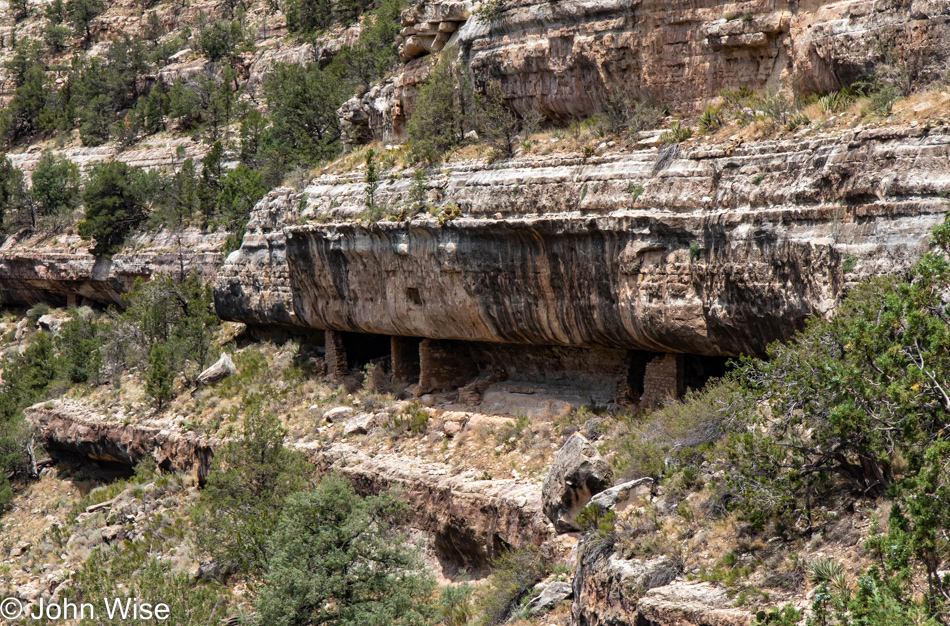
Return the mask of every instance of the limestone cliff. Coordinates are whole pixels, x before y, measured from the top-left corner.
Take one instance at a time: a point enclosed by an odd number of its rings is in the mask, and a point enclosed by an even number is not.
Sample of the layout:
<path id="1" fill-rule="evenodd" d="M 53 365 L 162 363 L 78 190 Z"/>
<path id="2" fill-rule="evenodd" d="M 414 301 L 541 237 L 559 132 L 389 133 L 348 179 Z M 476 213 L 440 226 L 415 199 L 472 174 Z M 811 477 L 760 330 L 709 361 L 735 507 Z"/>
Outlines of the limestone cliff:
<path id="1" fill-rule="evenodd" d="M 786 0 L 660 2 L 656 0 L 595 0 L 553 3 L 536 0 L 497 0 L 478 4 L 445 1 L 425 3 L 404 12 L 400 51 L 405 67 L 386 88 L 348 102 L 344 115 L 352 137 L 374 138 L 389 143 L 405 136 L 405 122 L 414 109 L 418 85 L 428 77 L 429 55 L 457 43 L 478 87 L 496 80 L 514 108 L 522 114 L 533 109 L 558 122 L 581 120 L 604 109 L 612 89 L 618 88 L 640 100 L 669 105 L 682 112 L 696 112 L 715 99 L 720 90 L 790 88 L 798 96 L 830 92 L 873 77 L 879 70 L 901 73 L 911 82 L 923 85 L 943 78 L 950 42 L 950 6 L 934 0 L 898 0 L 890 3 L 867 0 L 793 2 Z"/>
<path id="2" fill-rule="evenodd" d="M 849 285 L 870 276 L 901 272 L 925 251 L 930 231 L 947 210 L 939 195 L 950 187 L 947 163 L 950 135 L 913 128 L 896 128 L 806 139 L 688 148 L 674 147 L 605 154 L 587 160 L 524 158 L 498 166 L 453 165 L 429 183 L 440 206 L 458 205 L 464 216 L 442 224 L 426 215 L 407 222 L 358 223 L 338 220 L 363 211 L 364 184 L 355 177 L 319 177 L 308 187 L 304 218 L 337 216 L 331 223 L 291 225 L 296 208 L 285 190 L 262 201 L 241 250 L 228 259 L 216 283 L 216 303 L 222 317 L 252 323 L 289 323 L 330 330 L 470 341 L 632 349 L 714 355 L 761 353 L 769 341 L 788 338 L 812 314 L 827 314 Z M 375 198 L 395 208 L 409 201 L 410 181 L 399 177 L 381 184 Z"/>
<path id="3" fill-rule="evenodd" d="M 124 306 L 120 296 L 130 290 L 137 278 L 148 279 L 157 274 L 181 275 L 196 270 L 206 280 L 212 279 L 220 262 L 220 250 L 228 233 L 203 233 L 196 229 L 187 229 L 181 232 L 162 231 L 137 235 L 127 249 L 111 258 L 93 256 L 87 250 L 89 243 L 74 235 L 59 235 L 42 233 L 8 237 L 0 246 L 0 301 L 9 304 L 31 304 L 47 302 L 58 306 L 92 304 Z"/>

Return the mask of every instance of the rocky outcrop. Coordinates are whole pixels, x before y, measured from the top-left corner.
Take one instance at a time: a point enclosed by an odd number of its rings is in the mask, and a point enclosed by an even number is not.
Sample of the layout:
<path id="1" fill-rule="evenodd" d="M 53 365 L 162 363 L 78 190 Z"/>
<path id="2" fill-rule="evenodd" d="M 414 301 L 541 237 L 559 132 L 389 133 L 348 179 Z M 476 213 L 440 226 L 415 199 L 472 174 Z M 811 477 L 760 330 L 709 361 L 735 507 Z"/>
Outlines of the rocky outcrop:
<path id="1" fill-rule="evenodd" d="M 799 96 L 837 89 L 870 76 L 891 57 L 910 60 L 912 77 L 924 85 L 942 75 L 950 39 L 950 8 L 939 2 L 818 1 L 803 7 L 787 0 L 732 3 L 708 0 L 673 6 L 657 0 L 616 0 L 570 3 L 549 3 L 536 0 L 510 0 L 503 3 L 495 21 L 472 20 L 460 30 L 460 41 L 477 81 L 497 80 L 518 111 L 538 110 L 553 119 L 584 118 L 602 109 L 613 86 L 639 99 L 668 104 L 679 110 L 697 110 L 716 97 L 719 90 L 781 88 L 783 78 L 791 78 Z"/>
<path id="2" fill-rule="evenodd" d="M 950 44 L 950 9 L 944 2 L 925 1 L 876 2 L 872 0 L 819 0 L 804 6 L 790 0 L 738 2 L 706 0 L 673 6 L 659 0 L 600 0 L 580 2 L 550 2 L 538 0 L 497 0 L 481 3 L 481 10 L 472 13 L 471 3 L 440 0 L 421 3 L 403 12 L 398 54 L 406 67 L 395 79 L 395 89 L 384 92 L 385 102 L 363 103 L 361 111 L 386 111 L 388 116 L 365 116 L 360 137 L 390 142 L 389 137 L 405 137 L 405 120 L 412 114 L 418 85 L 428 77 L 428 56 L 456 43 L 478 89 L 490 81 L 497 82 L 513 107 L 522 114 L 534 110 L 560 123 L 585 118 L 604 109 L 615 88 L 638 100 L 669 105 L 682 112 L 696 112 L 717 98 L 720 90 L 790 88 L 797 97 L 833 91 L 881 73 L 899 75 L 920 86 L 943 78 Z"/>
<path id="3" fill-rule="evenodd" d="M 609 462 L 602 458 L 595 447 L 581 433 L 575 433 L 565 443 L 555 457 L 542 485 L 543 511 L 558 532 L 569 532 L 581 530 L 576 520 L 578 514 L 590 501 L 593 496 L 607 489 L 610 485 L 613 473 Z"/>
<path id="4" fill-rule="evenodd" d="M 203 233 L 195 228 L 179 232 L 162 231 L 139 235 L 121 252 L 111 258 L 95 257 L 88 252 L 89 243 L 74 235 L 29 234 L 9 236 L 0 246 L 0 298 L 4 303 L 29 304 L 45 302 L 58 306 L 90 304 L 125 306 L 121 296 L 131 289 L 136 279 L 148 279 L 157 274 L 180 275 L 196 270 L 204 280 L 212 280 L 220 261 L 219 251 L 228 233 Z"/>
<path id="5" fill-rule="evenodd" d="M 209 148 L 188 138 L 166 139 L 152 146 L 122 150 L 117 146 L 109 145 L 94 147 L 74 147 L 52 150 L 53 154 L 67 159 L 77 165 L 85 174 L 98 163 L 114 160 L 126 163 L 131 166 L 148 169 L 157 168 L 178 168 L 186 158 L 192 158 L 197 161 L 204 157 Z M 12 165 L 29 176 L 35 168 L 43 153 L 39 145 L 32 145 L 25 152 L 11 153 L 7 155 Z"/>
<path id="6" fill-rule="evenodd" d="M 370 456 L 353 446 L 341 443 L 327 448 L 315 442 L 296 445 L 321 472 L 335 471 L 347 477 L 360 493 L 371 494 L 398 487 L 409 504 L 409 525 L 430 534 L 436 554 L 448 572 L 463 568 L 473 571 L 483 569 L 491 557 L 510 547 L 540 546 L 554 536 L 553 530 L 541 511 L 540 489 L 535 483 L 516 480 L 478 480 L 476 470 L 460 471 L 448 465 L 388 454 Z M 207 475 L 214 450 L 225 442 L 179 431 L 173 420 L 127 424 L 117 417 L 110 417 L 74 401 L 53 401 L 27 408 L 24 414 L 34 424 L 49 451 L 61 450 L 99 460 L 134 465 L 146 456 L 152 456 L 161 468 L 194 473 L 202 482 Z"/>
<path id="7" fill-rule="evenodd" d="M 681 565 L 665 556 L 646 559 L 625 559 L 614 553 L 611 543 L 587 538 L 578 546 L 578 562 L 573 583 L 572 626 L 749 626 L 752 614 L 734 607 L 725 590 L 705 582 L 690 582 L 675 580 L 680 575 Z"/>
<path id="8" fill-rule="evenodd" d="M 578 560 L 573 583 L 572 625 L 577 626 L 635 626 L 637 617 L 638 600 L 649 590 L 669 583 L 679 573 L 677 566 L 665 557 L 657 557 L 651 560 L 625 560 L 612 552 L 612 547 L 608 543 L 583 541 L 578 547 Z"/>
<path id="9" fill-rule="evenodd" d="M 443 223 L 425 214 L 408 222 L 293 224 L 298 198 L 287 190 L 270 195 L 257 208 L 242 249 L 227 260 L 216 285 L 216 303 L 223 318 L 259 324 L 292 324 L 352 332 L 489 342 L 631 349 L 712 355 L 761 354 L 768 343 L 789 338 L 812 315 L 828 315 L 849 286 L 874 275 L 900 273 L 925 252 L 930 232 L 947 210 L 940 196 L 950 189 L 950 135 L 908 127 L 858 130 L 839 136 L 800 137 L 792 140 L 706 146 L 691 142 L 669 148 L 610 153 L 589 159 L 526 157 L 496 167 L 469 163 L 450 166 L 429 181 L 431 203 L 444 207 L 458 206 L 464 216 Z M 350 218 L 364 210 L 365 183 L 354 176 L 320 176 L 305 191 L 307 202 L 302 219 Z M 410 203 L 411 179 L 405 174 L 383 181 L 375 197 L 394 212 Z"/>
<path id="10" fill-rule="evenodd" d="M 196 380 L 199 385 L 212 385 L 234 374 L 236 370 L 235 366 L 228 353 L 222 353 L 218 361 L 200 373 Z"/>
<path id="11" fill-rule="evenodd" d="M 658 626 L 748 626 L 751 622 L 752 615 L 746 611 L 733 608 L 734 603 L 729 597 L 724 589 L 718 588 L 708 583 L 679 581 L 672 584 L 655 588 L 646 593 L 637 603 L 637 625 Z"/>
<path id="12" fill-rule="evenodd" d="M 297 219 L 295 209 L 300 196 L 291 188 L 278 188 L 267 195 L 256 205 L 247 224 L 241 248 L 231 253 L 216 276 L 214 293 L 216 309 L 223 318 L 242 321 L 254 325 L 297 326 L 299 322 L 293 310 L 291 281 L 286 260 L 286 244 L 282 229 Z"/>
<path id="13" fill-rule="evenodd" d="M 478 480 L 476 470 L 458 471 L 444 464 L 386 454 L 371 457 L 353 446 L 341 445 L 325 448 L 303 444 L 299 446 L 322 471 L 336 471 L 347 477 L 361 494 L 377 493 L 393 487 L 400 488 L 403 497 L 409 504 L 411 526 L 427 532 L 433 537 L 435 550 L 445 569 L 462 568 L 472 571 L 482 570 L 499 551 L 513 547 L 540 546 L 553 537 L 553 530 L 541 511 L 541 494 L 537 485 L 512 479 L 494 480 Z"/>
<path id="14" fill-rule="evenodd" d="M 117 419 L 108 417 L 79 402 L 71 401 L 52 401 L 26 408 L 24 414 L 37 430 L 49 452 L 64 451 L 97 460 L 133 466 L 147 456 L 152 457 L 161 468 L 175 471 L 192 472 L 202 483 L 208 474 L 214 449 L 221 444 L 220 440 L 203 438 L 190 433 L 183 433 L 167 425 L 128 425 Z"/>

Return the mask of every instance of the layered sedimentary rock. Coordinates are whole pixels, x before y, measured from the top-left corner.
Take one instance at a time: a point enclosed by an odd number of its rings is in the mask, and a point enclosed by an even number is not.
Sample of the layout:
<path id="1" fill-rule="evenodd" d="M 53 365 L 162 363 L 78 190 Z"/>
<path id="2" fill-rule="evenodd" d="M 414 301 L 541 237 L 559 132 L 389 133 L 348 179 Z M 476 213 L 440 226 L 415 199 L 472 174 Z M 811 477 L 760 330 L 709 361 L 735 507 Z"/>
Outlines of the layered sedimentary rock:
<path id="1" fill-rule="evenodd" d="M 241 248 L 231 253 L 218 273 L 215 284 L 215 307 L 220 312 L 224 312 L 227 319 L 239 320 L 252 325 L 300 325 L 293 310 L 290 278 L 285 253 L 285 240 L 282 228 L 297 219 L 296 208 L 300 196 L 290 188 L 280 188 L 271 192 L 256 205 L 246 228 Z"/>
<path id="2" fill-rule="evenodd" d="M 223 442 L 163 427 L 141 425 L 129 426 L 116 419 L 111 419 L 78 402 L 56 401 L 30 407 L 25 410 L 26 417 L 34 425 L 49 451 L 64 451 L 88 457 L 94 460 L 133 465 L 150 455 L 160 467 L 168 470 L 192 472 L 202 481 L 207 476 L 214 449 Z"/>
<path id="3" fill-rule="evenodd" d="M 461 473 L 446 465 L 389 454 L 370 456 L 349 445 L 342 444 L 326 447 L 311 443 L 296 445 L 321 472 L 335 471 L 348 478 L 360 494 L 378 493 L 393 487 L 401 488 L 403 498 L 410 504 L 408 524 L 431 535 L 434 549 L 447 571 L 460 568 L 481 569 L 500 549 L 539 546 L 554 537 L 553 529 L 542 513 L 540 487 L 533 483 L 510 480 L 477 480 L 475 469 Z M 195 473 L 201 481 L 207 476 L 214 451 L 225 442 L 179 431 L 173 423 L 146 423 L 126 424 L 116 417 L 107 416 L 79 402 L 57 401 L 29 407 L 24 413 L 37 428 L 49 451 L 61 450 L 98 460 L 133 465 L 150 455 L 162 468 Z"/>
<path id="4" fill-rule="evenodd" d="M 797 97 L 836 90 L 884 72 L 921 86 L 943 77 L 950 45 L 950 5 L 935 0 L 845 1 L 818 0 L 804 4 L 785 0 L 663 2 L 659 0 L 588 0 L 581 2 L 551 2 L 536 0 L 484 2 L 482 10 L 473 14 L 469 2 L 427 2 L 404 11 L 399 53 L 406 67 L 394 80 L 394 88 L 348 104 L 347 116 L 360 118 L 361 138 L 386 141 L 405 136 L 405 121 L 412 113 L 419 84 L 428 77 L 429 55 L 457 42 L 477 89 L 494 80 L 517 112 L 535 111 L 562 122 L 585 118 L 604 109 L 614 89 L 643 101 L 669 105 L 684 113 L 703 109 L 723 90 L 792 88 Z"/>
<path id="5" fill-rule="evenodd" d="M 801 5 L 787 0 L 732 3 L 713 0 L 668 3 L 657 0 L 592 0 L 574 3 L 516 0 L 501 3 L 497 20 L 474 20 L 461 29 L 459 38 L 477 80 L 496 79 L 519 111 L 536 109 L 553 118 L 585 117 L 602 108 L 613 86 L 620 86 L 630 95 L 686 110 L 700 109 L 722 89 L 781 87 L 781 79 L 790 77 L 801 95 L 839 88 L 868 77 L 888 58 L 912 59 L 912 77 L 926 82 L 940 75 L 950 42 L 950 9 L 945 2 L 852 0 L 845 2 L 817 1 Z"/>
<path id="6" fill-rule="evenodd" d="M 221 261 L 219 252 L 228 233 L 203 233 L 194 228 L 179 232 L 162 231 L 136 236 L 126 249 L 111 258 L 93 256 L 87 250 L 90 243 L 74 235 L 48 235 L 10 236 L 0 246 L 0 298 L 4 303 L 31 304 L 46 302 L 59 306 L 92 304 L 124 306 L 122 295 L 131 289 L 137 278 L 148 279 L 158 274 L 177 276 L 196 271 L 206 280 L 212 280 Z"/>
<path id="7" fill-rule="evenodd" d="M 352 221 L 293 225 L 296 197 L 285 190 L 260 203 L 242 249 L 229 258 L 216 283 L 216 301 L 220 315 L 240 322 L 296 324 L 330 330 L 437 339 L 723 355 L 762 353 L 769 342 L 788 338 L 809 316 L 829 314 L 848 286 L 869 276 L 901 272 L 926 251 L 929 233 L 947 211 L 940 195 L 950 188 L 948 134 L 909 128 L 859 131 L 833 136 L 710 147 L 651 149 L 580 159 L 526 157 L 500 166 L 453 165 L 429 182 L 432 202 L 443 207 L 458 206 L 464 217 L 442 222 L 427 215 L 405 222 L 356 223 Z M 364 210 L 365 186 L 357 176 L 318 178 L 308 189 L 304 218 L 350 217 Z M 399 177 L 383 182 L 374 197 L 395 212 L 410 201 L 411 181 Z"/>

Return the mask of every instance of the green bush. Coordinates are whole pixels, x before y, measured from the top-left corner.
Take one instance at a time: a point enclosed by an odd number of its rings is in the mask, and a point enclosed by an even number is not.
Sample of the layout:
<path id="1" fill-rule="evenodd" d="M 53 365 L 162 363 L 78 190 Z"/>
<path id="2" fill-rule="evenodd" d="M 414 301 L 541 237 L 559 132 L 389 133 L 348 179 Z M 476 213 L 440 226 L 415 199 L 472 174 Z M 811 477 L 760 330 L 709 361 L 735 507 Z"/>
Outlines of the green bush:
<path id="1" fill-rule="evenodd" d="M 150 554 L 150 545 L 144 541 L 137 541 L 96 548 L 76 574 L 67 596 L 77 603 L 91 603 L 95 608 L 95 620 L 82 620 L 82 626 L 120 626 L 131 623 L 131 614 L 124 617 L 115 613 L 110 620 L 102 602 L 130 598 L 142 603 L 168 605 L 172 623 L 181 626 L 205 626 L 221 616 L 229 600 L 229 591 L 215 584 L 194 581 L 187 573 L 175 571 L 174 561 L 160 559 Z"/>
<path id="2" fill-rule="evenodd" d="M 82 37 L 85 42 L 91 41 L 92 36 L 91 27 L 92 21 L 102 13 L 105 8 L 101 0 L 67 0 L 65 7 L 68 17 L 73 26 L 76 35 Z"/>
<path id="3" fill-rule="evenodd" d="M 26 188 L 22 171 L 14 167 L 5 153 L 0 159 L 0 233 L 7 233 L 22 224 L 24 220 L 24 209 L 26 208 L 28 195 Z"/>
<path id="4" fill-rule="evenodd" d="M 934 230 L 933 250 L 914 266 L 909 280 L 879 279 L 856 288 L 838 309 L 834 320 L 815 320 L 792 344 L 771 346 L 768 360 L 746 359 L 737 373 L 744 399 L 730 410 L 736 424 L 743 424 L 732 438 L 729 452 L 736 469 L 729 482 L 743 509 L 760 523 L 775 515 L 789 523 L 810 521 L 811 502 L 832 485 L 833 475 L 863 494 L 883 494 L 894 480 L 894 463 L 906 465 L 911 476 L 921 469 L 928 449 L 950 418 L 950 405 L 943 381 L 950 377 L 950 324 L 946 320 L 941 295 L 950 283 L 950 226 L 944 224 Z"/>
<path id="5" fill-rule="evenodd" d="M 56 340 L 67 378 L 73 383 L 91 383 L 98 384 L 104 367 L 104 359 L 101 351 L 102 339 L 99 325 L 91 313 L 86 314 L 80 310 L 74 310 L 70 312 L 72 319 L 64 323 L 61 328 Z"/>
<path id="6" fill-rule="evenodd" d="M 217 213 L 223 219 L 230 234 L 221 253 L 225 255 L 240 247 L 245 228 L 251 212 L 254 206 L 267 192 L 269 188 L 265 182 L 262 173 L 241 163 L 226 174 L 221 189 L 217 197 Z"/>
<path id="7" fill-rule="evenodd" d="M 157 343 L 152 346 L 149 355 L 146 377 L 146 392 L 153 400 L 156 406 L 160 411 L 174 396 L 174 384 L 175 373 L 172 367 L 172 357 L 168 346 L 163 343 Z"/>
<path id="8" fill-rule="evenodd" d="M 491 563 L 492 573 L 489 584 L 479 589 L 474 601 L 475 613 L 478 617 L 475 623 L 479 626 L 491 626 L 506 622 L 519 607 L 533 587 L 549 573 L 549 567 L 537 549 L 530 548 L 522 550 L 514 550 L 505 552 L 496 557 Z"/>
<path id="9" fill-rule="evenodd" d="M 391 493 L 360 498 L 345 479 L 332 474 L 324 477 L 314 491 L 294 494 L 286 500 L 278 526 L 270 541 L 271 558 L 264 586 L 257 601 L 257 624 L 336 624 L 341 626 L 384 625 L 422 625 L 432 623 L 435 612 L 430 602 L 435 583 L 424 571 L 422 561 L 409 546 L 408 539 L 395 529 L 406 511 L 406 504 Z"/>
<path id="10" fill-rule="evenodd" d="M 205 55 L 210 61 L 215 62 L 232 56 L 237 49 L 244 45 L 245 39 L 244 33 L 240 23 L 236 20 L 217 20 L 211 24 L 201 28 L 197 35 L 197 49 Z"/>
<path id="11" fill-rule="evenodd" d="M 348 96 L 348 86 L 334 71 L 321 69 L 318 62 L 305 67 L 295 64 L 277 64 L 268 75 L 264 82 L 264 92 L 272 114 L 272 125 L 268 132 L 269 149 L 282 152 L 291 163 L 313 164 L 332 157 L 339 153 L 341 145 L 339 124 L 336 112 Z"/>
<path id="12" fill-rule="evenodd" d="M 501 156 L 508 157 L 512 155 L 517 145 L 517 137 L 520 132 L 520 121 L 511 109 L 499 84 L 495 82 L 491 82 L 486 85 L 484 93 L 476 95 L 476 113 L 478 121 L 478 132 L 491 147 L 499 152 Z"/>
<path id="13" fill-rule="evenodd" d="M 291 495 L 306 488 L 312 471 L 301 454 L 284 447 L 285 434 L 276 415 L 264 409 L 262 396 L 248 392 L 241 405 L 245 415 L 242 439 L 227 443 L 215 456 L 214 465 L 193 516 L 196 522 L 198 542 L 226 572 L 260 573 L 278 562 L 276 552 L 281 544 L 268 541 L 278 524 L 285 500 Z"/>
<path id="14" fill-rule="evenodd" d="M 193 271 L 186 277 L 157 276 L 146 282 L 138 280 L 124 299 L 127 305 L 125 313 L 110 326 L 112 360 L 130 366 L 142 364 L 156 344 L 165 344 L 169 347 L 166 354 L 172 371 L 195 376 L 211 361 L 212 334 L 220 321 L 214 310 L 211 283 L 203 283 L 197 272 Z"/>

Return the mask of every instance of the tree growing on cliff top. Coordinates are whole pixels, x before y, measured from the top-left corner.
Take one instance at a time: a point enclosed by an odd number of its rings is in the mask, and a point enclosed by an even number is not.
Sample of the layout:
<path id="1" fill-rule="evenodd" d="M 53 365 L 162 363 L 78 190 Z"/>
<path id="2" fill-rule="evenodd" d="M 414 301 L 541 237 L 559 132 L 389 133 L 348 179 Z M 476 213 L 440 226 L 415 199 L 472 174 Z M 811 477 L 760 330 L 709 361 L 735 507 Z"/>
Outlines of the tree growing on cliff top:
<path id="1" fill-rule="evenodd" d="M 76 225 L 80 236 L 85 239 L 95 239 L 95 243 L 90 251 L 97 255 L 110 255 L 118 251 L 127 235 L 147 218 L 147 205 L 146 201 L 149 182 L 145 173 L 122 162 L 112 161 L 97 165 L 90 174 L 83 197 L 85 206 L 85 218 Z"/>
<path id="2" fill-rule="evenodd" d="M 39 216 L 47 216 L 67 214 L 78 207 L 81 195 L 81 190 L 78 166 L 64 157 L 54 155 L 51 151 L 47 150 L 42 155 L 32 175 L 32 185 L 30 191 L 30 196 L 37 206 Z"/>
<path id="3" fill-rule="evenodd" d="M 466 73 L 455 61 L 458 49 L 454 47 L 443 50 L 428 79 L 420 88 L 416 102 L 416 108 L 408 124 L 411 151 L 415 157 L 430 163 L 439 163 L 446 153 L 461 143 L 466 129 L 470 124 L 468 117 L 470 109 L 467 105 L 471 97 L 471 86 Z"/>

